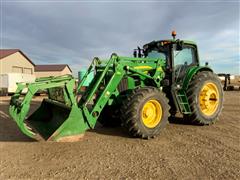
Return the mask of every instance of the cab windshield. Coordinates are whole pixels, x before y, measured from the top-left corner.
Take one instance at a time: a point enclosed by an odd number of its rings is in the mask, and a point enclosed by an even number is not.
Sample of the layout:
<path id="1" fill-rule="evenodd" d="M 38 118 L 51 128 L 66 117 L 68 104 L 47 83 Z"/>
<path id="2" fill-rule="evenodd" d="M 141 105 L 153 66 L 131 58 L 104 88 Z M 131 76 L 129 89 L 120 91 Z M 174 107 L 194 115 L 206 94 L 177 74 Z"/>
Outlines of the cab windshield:
<path id="1" fill-rule="evenodd" d="M 147 56 L 149 58 L 159 58 L 166 61 L 166 57 L 167 58 L 165 53 L 164 52 L 160 52 L 155 50 L 151 51 L 150 51 Z"/>

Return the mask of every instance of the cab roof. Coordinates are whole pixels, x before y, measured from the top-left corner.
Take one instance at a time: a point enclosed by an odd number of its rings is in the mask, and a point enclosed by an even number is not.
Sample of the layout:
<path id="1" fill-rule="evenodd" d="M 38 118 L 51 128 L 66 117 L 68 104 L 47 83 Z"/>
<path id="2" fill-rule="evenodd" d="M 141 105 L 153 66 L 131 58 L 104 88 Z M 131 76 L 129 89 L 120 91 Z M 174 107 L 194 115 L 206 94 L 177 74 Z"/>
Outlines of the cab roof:
<path id="1" fill-rule="evenodd" d="M 153 41 L 144 45 L 144 46 L 147 45 L 158 43 L 168 44 L 169 43 L 173 43 L 179 40 L 182 41 L 183 41 L 183 43 L 197 46 L 197 44 L 193 41 L 187 40 L 173 39 L 167 39 L 163 40 Z"/>
<path id="2" fill-rule="evenodd" d="M 165 40 L 160 40 L 157 42 L 176 42 L 178 40 L 182 41 L 187 44 L 198 45 L 193 41 L 188 40 L 174 39 L 167 39 Z"/>

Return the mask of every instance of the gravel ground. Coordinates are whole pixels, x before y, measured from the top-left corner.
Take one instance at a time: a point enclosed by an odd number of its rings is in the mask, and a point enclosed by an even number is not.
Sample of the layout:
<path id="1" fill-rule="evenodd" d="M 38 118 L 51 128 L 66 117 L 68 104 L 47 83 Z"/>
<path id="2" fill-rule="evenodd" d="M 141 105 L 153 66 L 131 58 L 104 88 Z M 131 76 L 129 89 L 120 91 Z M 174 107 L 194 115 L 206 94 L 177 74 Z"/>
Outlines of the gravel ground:
<path id="1" fill-rule="evenodd" d="M 0 179 L 192 179 L 240 179 L 240 92 L 234 91 L 225 93 L 224 109 L 219 120 L 215 125 L 209 126 L 200 126 L 186 125 L 179 123 L 174 123 L 168 124 L 166 128 L 159 137 L 151 140 L 143 140 L 129 137 L 121 128 L 105 128 L 98 125 L 96 129 L 87 132 L 81 141 L 72 143 L 41 142 L 37 142 L 27 137 L 20 132 L 15 124 L 8 115 L 8 111 L 9 97 L 0 97 Z M 32 102 L 35 109 L 39 104 L 39 97 Z"/>

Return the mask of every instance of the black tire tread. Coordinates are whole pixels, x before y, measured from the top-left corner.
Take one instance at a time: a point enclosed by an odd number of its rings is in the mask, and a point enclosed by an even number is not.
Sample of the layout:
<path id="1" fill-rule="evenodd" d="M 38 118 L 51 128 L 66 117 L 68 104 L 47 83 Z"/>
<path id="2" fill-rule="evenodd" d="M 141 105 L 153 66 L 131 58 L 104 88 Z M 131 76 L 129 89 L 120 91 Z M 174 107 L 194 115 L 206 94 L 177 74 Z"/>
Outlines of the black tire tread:
<path id="1" fill-rule="evenodd" d="M 140 137 L 144 139 L 154 138 L 154 137 L 160 133 L 160 129 L 156 129 L 153 133 L 149 134 L 145 133 L 139 129 L 137 121 L 139 121 L 136 113 L 138 106 L 136 105 L 142 102 L 142 100 L 146 94 L 156 94 L 160 93 L 166 101 L 167 106 L 162 108 L 165 108 L 167 113 L 167 120 L 170 115 L 169 111 L 170 107 L 168 104 L 168 99 L 167 99 L 165 94 L 156 88 L 154 87 L 145 87 L 143 88 L 138 88 L 134 90 L 133 91 L 127 98 L 123 103 L 123 104 L 120 111 L 121 111 L 121 118 L 123 127 L 128 130 L 129 134 L 135 137 Z M 168 121 L 166 120 L 165 124 L 161 127 L 165 127 Z"/>
<path id="2" fill-rule="evenodd" d="M 212 72 L 208 71 L 200 71 L 195 75 L 188 86 L 187 95 L 192 113 L 191 115 L 184 115 L 184 118 L 191 122 L 191 123 L 201 125 L 208 125 L 213 124 L 217 121 L 223 106 L 221 105 L 219 110 L 217 111 L 219 112 L 216 117 L 212 118 L 205 120 L 207 119 L 202 118 L 200 113 L 196 107 L 196 103 L 195 99 L 196 95 L 196 86 L 202 82 L 208 79 L 209 79 L 213 80 L 216 84 L 220 84 L 221 87 L 221 83 L 217 75 Z M 223 95 L 222 88 L 218 90 L 221 91 L 220 95 L 222 99 L 223 99 L 223 96 L 221 96 L 222 93 Z"/>

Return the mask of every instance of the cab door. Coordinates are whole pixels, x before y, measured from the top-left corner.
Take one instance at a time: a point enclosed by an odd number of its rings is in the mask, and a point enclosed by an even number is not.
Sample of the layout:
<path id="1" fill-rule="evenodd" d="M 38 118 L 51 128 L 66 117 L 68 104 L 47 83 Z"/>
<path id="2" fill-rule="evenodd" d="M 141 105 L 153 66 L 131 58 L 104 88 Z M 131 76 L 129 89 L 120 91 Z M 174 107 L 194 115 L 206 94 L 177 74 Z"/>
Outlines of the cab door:
<path id="1" fill-rule="evenodd" d="M 172 53 L 173 59 L 173 81 L 177 84 L 182 84 L 184 78 L 189 67 L 198 65 L 197 52 L 196 47 L 195 47 L 192 45 L 184 45 L 181 49 L 174 47 L 173 48 L 173 55 Z"/>

